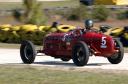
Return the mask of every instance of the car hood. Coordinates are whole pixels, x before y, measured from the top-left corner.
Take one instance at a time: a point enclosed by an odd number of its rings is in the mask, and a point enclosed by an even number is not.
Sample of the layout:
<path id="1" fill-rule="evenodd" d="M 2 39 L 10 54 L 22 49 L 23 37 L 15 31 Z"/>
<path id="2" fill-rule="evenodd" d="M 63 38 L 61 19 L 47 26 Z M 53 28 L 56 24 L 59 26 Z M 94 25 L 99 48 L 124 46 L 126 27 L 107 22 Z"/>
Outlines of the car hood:
<path id="1" fill-rule="evenodd" d="M 66 34 L 67 33 L 50 33 L 52 34 L 48 34 L 45 39 L 46 40 L 63 40 L 63 39 Z"/>

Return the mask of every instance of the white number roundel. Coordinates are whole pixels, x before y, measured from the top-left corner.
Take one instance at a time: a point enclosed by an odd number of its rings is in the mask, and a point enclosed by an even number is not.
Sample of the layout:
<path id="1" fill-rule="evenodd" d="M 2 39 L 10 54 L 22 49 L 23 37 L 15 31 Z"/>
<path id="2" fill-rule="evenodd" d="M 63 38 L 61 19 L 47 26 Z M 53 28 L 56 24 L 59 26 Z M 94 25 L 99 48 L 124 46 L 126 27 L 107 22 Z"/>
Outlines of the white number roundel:
<path id="1" fill-rule="evenodd" d="M 106 43 L 107 45 L 106 37 L 102 37 L 101 42 L 101 48 L 107 48 L 107 46 Z"/>

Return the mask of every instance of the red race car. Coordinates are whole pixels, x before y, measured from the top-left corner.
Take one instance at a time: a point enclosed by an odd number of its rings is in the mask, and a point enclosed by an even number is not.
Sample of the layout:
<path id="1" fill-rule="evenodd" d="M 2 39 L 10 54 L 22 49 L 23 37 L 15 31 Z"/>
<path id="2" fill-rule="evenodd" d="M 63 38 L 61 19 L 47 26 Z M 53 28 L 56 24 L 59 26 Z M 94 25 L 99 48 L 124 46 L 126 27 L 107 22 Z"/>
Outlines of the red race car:
<path id="1" fill-rule="evenodd" d="M 76 29 L 71 31 L 70 31 L 66 33 L 57 33 L 59 32 L 49 34 L 45 37 L 42 43 L 43 43 L 43 49 L 41 50 L 35 50 L 35 48 L 32 42 L 28 41 L 24 41 L 21 43 L 20 52 L 21 58 L 24 63 L 29 64 L 33 63 L 35 59 L 35 56 L 39 53 L 43 53 L 48 56 L 51 56 L 55 58 L 59 58 L 63 61 L 68 61 L 71 59 L 72 59 L 75 65 L 79 66 L 83 66 L 87 64 L 90 56 L 94 56 L 93 55 L 102 57 L 106 57 L 110 63 L 115 64 L 117 64 L 121 62 L 123 58 L 124 54 L 123 46 L 122 46 L 121 42 L 117 39 L 112 38 L 111 36 L 105 35 L 103 33 L 94 31 L 92 30 Z"/>

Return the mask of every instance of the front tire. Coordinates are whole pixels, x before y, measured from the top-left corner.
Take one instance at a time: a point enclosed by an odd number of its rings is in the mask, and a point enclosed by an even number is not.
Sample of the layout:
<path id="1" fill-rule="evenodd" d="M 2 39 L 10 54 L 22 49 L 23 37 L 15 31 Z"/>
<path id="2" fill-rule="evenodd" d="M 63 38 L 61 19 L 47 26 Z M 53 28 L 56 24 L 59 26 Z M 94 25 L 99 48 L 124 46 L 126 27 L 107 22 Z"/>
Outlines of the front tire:
<path id="1" fill-rule="evenodd" d="M 34 62 L 36 54 L 35 48 L 32 42 L 30 41 L 22 41 L 20 48 L 20 55 L 23 62 L 23 63 L 28 64 L 30 64 Z"/>
<path id="2" fill-rule="evenodd" d="M 81 41 L 82 42 L 79 42 L 73 47 L 72 52 L 72 57 L 74 64 L 78 66 L 82 66 L 86 65 L 89 59 L 89 49 L 86 43 L 85 43 Z"/>
<path id="3" fill-rule="evenodd" d="M 113 64 L 117 64 L 121 62 L 123 58 L 124 54 L 124 49 L 122 43 L 117 39 L 115 39 L 115 43 L 117 48 L 119 48 L 119 52 L 118 52 L 110 57 L 108 57 L 108 61 Z"/>

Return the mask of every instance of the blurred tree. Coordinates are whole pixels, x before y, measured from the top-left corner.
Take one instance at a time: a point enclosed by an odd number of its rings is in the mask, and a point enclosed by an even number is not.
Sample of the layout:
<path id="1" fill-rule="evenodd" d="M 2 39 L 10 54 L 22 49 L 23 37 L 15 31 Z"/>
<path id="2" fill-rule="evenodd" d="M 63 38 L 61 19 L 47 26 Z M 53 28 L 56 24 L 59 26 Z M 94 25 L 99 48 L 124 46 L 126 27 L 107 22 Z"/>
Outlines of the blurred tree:
<path id="1" fill-rule="evenodd" d="M 97 5 L 99 6 L 95 6 L 94 10 L 92 12 L 92 16 L 95 20 L 96 19 L 100 21 L 104 21 L 107 20 L 108 16 L 110 15 L 111 11 L 103 5 Z"/>
<path id="2" fill-rule="evenodd" d="M 81 4 L 80 5 L 80 6 L 72 9 L 67 13 L 66 14 L 68 20 L 83 20 L 89 18 L 89 15 L 87 11 L 87 7 L 85 5 Z"/>
<path id="3" fill-rule="evenodd" d="M 42 7 L 40 3 L 36 0 L 23 0 L 23 3 L 25 7 L 25 12 L 24 17 L 25 15 L 25 21 L 24 19 L 25 23 L 40 25 L 41 24 L 45 24 L 46 20 L 46 17 L 43 13 Z"/>

